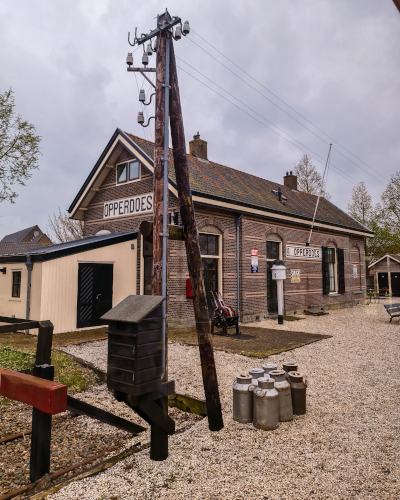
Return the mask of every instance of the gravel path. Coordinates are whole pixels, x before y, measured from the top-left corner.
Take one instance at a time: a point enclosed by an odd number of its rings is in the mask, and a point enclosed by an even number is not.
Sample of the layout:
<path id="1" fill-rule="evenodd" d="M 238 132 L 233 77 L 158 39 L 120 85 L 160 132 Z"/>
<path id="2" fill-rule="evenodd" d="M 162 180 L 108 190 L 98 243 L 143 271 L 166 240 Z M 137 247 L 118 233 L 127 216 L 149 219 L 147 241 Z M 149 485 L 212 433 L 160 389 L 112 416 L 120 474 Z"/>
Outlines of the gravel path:
<path id="1" fill-rule="evenodd" d="M 399 411 L 400 392 L 396 368 L 400 351 L 400 325 L 397 319 L 390 324 L 382 303 L 331 312 L 325 317 L 308 317 L 302 322 L 287 322 L 282 327 L 270 320 L 255 325 L 286 329 L 302 330 L 312 333 L 330 334 L 334 336 L 286 353 L 270 356 L 267 361 L 279 363 L 285 360 L 296 360 L 308 380 L 308 414 L 281 425 L 278 430 L 270 432 L 255 429 L 251 424 L 239 424 L 232 421 L 232 383 L 236 372 L 260 365 L 262 361 L 219 351 L 215 352 L 224 416 L 225 428 L 217 433 L 209 433 L 206 419 L 199 421 L 187 431 L 170 438 L 170 457 L 164 462 L 150 462 L 148 450 L 143 451 L 97 476 L 73 483 L 50 497 L 54 500 L 107 500 L 167 498 L 176 499 L 358 499 L 400 499 Z M 176 380 L 176 391 L 204 398 L 197 348 L 176 344 L 169 344 L 169 378 Z M 106 360 L 106 343 L 94 342 L 66 349 L 80 357 L 86 358 L 104 369 Z"/>

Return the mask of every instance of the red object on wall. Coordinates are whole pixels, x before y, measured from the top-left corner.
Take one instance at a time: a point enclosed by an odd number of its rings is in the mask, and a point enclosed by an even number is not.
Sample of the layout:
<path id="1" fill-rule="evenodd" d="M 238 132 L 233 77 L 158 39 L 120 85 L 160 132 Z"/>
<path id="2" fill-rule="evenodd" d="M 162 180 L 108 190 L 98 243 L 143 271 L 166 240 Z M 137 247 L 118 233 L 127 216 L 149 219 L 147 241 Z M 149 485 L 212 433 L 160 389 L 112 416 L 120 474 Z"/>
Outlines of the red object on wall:
<path id="1" fill-rule="evenodd" d="M 191 298 L 193 297 L 192 292 L 190 280 L 190 278 L 187 278 L 186 281 L 186 296 L 187 298 Z"/>
<path id="2" fill-rule="evenodd" d="M 67 401 L 67 386 L 56 382 L 46 380 L 36 377 L 0 367 L 0 395 L 9 399 L 19 401 L 30 405 L 43 412 L 54 415 L 66 411 Z"/>

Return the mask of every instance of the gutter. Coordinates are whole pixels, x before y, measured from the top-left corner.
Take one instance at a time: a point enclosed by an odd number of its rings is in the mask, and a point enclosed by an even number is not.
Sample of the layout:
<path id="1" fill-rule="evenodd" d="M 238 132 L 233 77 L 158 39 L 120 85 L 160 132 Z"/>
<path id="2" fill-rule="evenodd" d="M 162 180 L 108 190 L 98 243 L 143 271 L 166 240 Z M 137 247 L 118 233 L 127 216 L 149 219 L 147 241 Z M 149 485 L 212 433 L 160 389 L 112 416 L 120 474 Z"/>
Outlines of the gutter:
<path id="1" fill-rule="evenodd" d="M 236 231 L 236 264 L 237 286 L 237 302 L 238 318 L 239 323 L 240 321 L 240 230 L 242 219 L 243 214 L 241 214 L 235 219 Z"/>
<path id="2" fill-rule="evenodd" d="M 28 272 L 27 281 L 27 289 L 26 310 L 26 319 L 29 320 L 30 310 L 31 287 L 31 273 L 33 268 L 33 264 L 30 253 L 29 255 L 28 253 L 27 258 L 27 259 L 25 264 Z M 25 330 L 25 334 L 28 334 L 28 330 Z"/>

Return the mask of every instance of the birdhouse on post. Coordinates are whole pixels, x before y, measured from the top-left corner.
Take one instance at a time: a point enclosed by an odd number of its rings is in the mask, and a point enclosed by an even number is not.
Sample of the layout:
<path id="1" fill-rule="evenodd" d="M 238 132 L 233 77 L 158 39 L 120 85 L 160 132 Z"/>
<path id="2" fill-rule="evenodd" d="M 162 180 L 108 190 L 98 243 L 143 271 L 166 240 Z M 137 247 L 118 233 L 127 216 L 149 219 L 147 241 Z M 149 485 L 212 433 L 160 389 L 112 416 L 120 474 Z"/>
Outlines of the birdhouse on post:
<path id="1" fill-rule="evenodd" d="M 117 400 L 123 401 L 151 425 L 151 442 L 150 457 L 154 460 L 165 460 L 168 456 L 168 435 L 175 434 L 175 423 L 168 415 L 166 396 L 174 393 L 174 381 L 162 382 L 162 359 L 163 355 L 162 338 L 162 304 L 166 297 L 158 296 L 130 295 L 100 318 L 108 323 L 108 353 L 107 382 L 108 388 L 114 390 L 114 394 Z"/>

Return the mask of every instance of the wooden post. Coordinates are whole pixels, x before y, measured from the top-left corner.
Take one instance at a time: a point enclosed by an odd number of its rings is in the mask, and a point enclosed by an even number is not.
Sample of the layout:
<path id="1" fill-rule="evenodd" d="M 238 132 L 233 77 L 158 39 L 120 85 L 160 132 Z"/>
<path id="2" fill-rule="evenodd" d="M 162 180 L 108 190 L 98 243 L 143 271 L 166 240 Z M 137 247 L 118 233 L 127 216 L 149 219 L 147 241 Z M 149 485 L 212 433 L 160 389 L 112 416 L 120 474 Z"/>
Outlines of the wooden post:
<path id="1" fill-rule="evenodd" d="M 171 39 L 170 64 L 170 82 L 171 86 L 170 99 L 170 120 L 177 188 L 184 233 L 188 267 L 190 277 L 195 317 L 199 346 L 204 387 L 210 430 L 217 431 L 223 428 L 223 421 L 214 356 L 210 331 L 210 322 L 205 290 L 202 275 L 202 266 L 199 240 L 191 191 L 186 151 L 185 138 L 176 66 L 173 45 Z"/>
<path id="2" fill-rule="evenodd" d="M 51 433 L 51 415 L 43 412 L 33 407 L 32 416 L 32 431 L 31 444 L 30 467 L 30 481 L 35 482 L 46 474 L 50 472 L 50 455 Z M 54 380 L 54 366 L 50 366 L 51 360 L 51 355 L 53 331 L 53 324 L 49 321 L 40 321 L 39 326 L 35 365 L 33 375 L 48 380 Z"/>
<path id="3" fill-rule="evenodd" d="M 51 364 L 51 354 L 53 334 L 53 324 L 49 321 L 41 321 L 39 324 L 39 328 L 37 345 L 35 365 Z"/>
<path id="4" fill-rule="evenodd" d="M 164 187 L 164 160 L 165 116 L 165 87 L 164 87 L 166 76 L 166 41 L 169 34 L 165 29 L 158 37 L 156 71 L 155 127 L 154 168 L 153 221 L 153 270 L 152 295 L 162 295 L 162 265 L 163 247 L 161 233 L 163 233 L 163 217 L 167 217 L 167 213 L 163 213 Z M 154 460 L 165 460 L 168 456 L 168 434 L 153 421 L 151 421 L 151 442 L 150 457 Z M 163 381 L 168 380 L 168 339 L 166 326 L 165 324 L 164 359 L 164 372 Z M 164 397 L 156 402 L 161 408 L 165 408 L 168 413 L 168 398 Z M 168 12 L 158 17 L 159 26 L 164 20 L 169 22 L 170 18 Z"/>
<path id="5" fill-rule="evenodd" d="M 33 408 L 32 417 L 31 451 L 30 458 L 30 481 L 33 483 L 50 472 L 50 459 L 51 437 L 51 425 L 52 415 Z M 35 365 L 33 375 L 51 381 L 54 379 L 54 366 L 46 364 L 39 366 Z"/>

